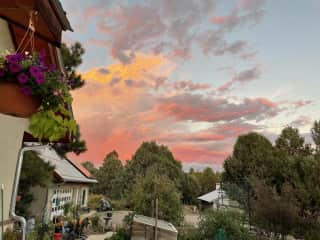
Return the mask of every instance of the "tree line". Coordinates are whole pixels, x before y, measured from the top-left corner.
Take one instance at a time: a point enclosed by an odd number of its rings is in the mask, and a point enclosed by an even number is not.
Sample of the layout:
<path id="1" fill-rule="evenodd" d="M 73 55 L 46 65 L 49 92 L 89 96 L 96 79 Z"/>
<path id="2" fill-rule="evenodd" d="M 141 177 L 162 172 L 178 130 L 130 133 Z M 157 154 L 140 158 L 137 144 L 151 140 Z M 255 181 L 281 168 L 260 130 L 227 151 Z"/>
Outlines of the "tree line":
<path id="1" fill-rule="evenodd" d="M 100 183 L 92 187 L 92 193 L 101 194 L 114 200 L 120 199 L 125 200 L 127 207 L 141 214 L 153 216 L 154 204 L 156 197 L 159 201 L 159 218 L 170 221 L 178 225 L 182 222 L 183 218 L 182 204 L 196 204 L 196 198 L 202 194 L 215 190 L 215 183 L 220 179 L 220 174 L 215 172 L 209 167 L 200 172 L 191 169 L 188 173 L 184 172 L 180 161 L 176 160 L 173 155 L 167 147 L 163 145 L 159 145 L 155 142 L 144 142 L 137 150 L 132 157 L 123 165 L 117 152 L 113 151 L 106 155 L 102 165 L 98 169 L 90 162 L 86 162 L 82 164 Z"/>
<path id="2" fill-rule="evenodd" d="M 263 235 L 271 236 L 277 238 L 285 239 L 287 235 L 291 235 L 297 238 L 310 239 L 319 239 L 320 233 L 320 179 L 319 175 L 320 169 L 320 121 L 316 121 L 311 130 L 311 135 L 313 140 L 313 144 L 307 143 L 304 138 L 300 134 L 298 129 L 289 126 L 284 128 L 273 145 L 268 139 L 262 135 L 254 132 L 245 135 L 239 136 L 235 144 L 232 155 L 226 159 L 222 176 L 225 188 L 230 197 L 238 201 L 246 211 L 248 218 L 249 224 L 255 227 L 257 232 Z"/>

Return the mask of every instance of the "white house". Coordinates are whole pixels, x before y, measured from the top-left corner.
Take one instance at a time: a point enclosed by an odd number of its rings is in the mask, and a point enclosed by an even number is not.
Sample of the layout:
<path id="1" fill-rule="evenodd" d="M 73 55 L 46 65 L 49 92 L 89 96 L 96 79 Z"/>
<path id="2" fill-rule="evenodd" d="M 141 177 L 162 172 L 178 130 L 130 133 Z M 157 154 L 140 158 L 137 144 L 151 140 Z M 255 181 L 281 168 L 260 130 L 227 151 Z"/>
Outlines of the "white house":
<path id="1" fill-rule="evenodd" d="M 230 201 L 226 193 L 221 188 L 220 183 L 217 183 L 216 185 L 216 189 L 213 191 L 203 195 L 197 198 L 200 202 L 201 208 L 208 208 L 212 207 L 213 209 L 217 209 L 223 207 L 229 207 L 230 205 Z"/>
<path id="2" fill-rule="evenodd" d="M 89 190 L 90 185 L 98 182 L 89 176 L 78 166 L 77 166 L 71 161 L 65 158 L 61 158 L 52 148 L 49 147 L 38 151 L 40 157 L 45 161 L 55 166 L 54 176 L 54 180 L 48 188 L 36 187 L 32 189 L 34 200 L 30 208 L 32 215 L 39 216 L 45 213 L 47 219 L 52 220 L 54 216 L 59 216 L 63 214 L 64 205 L 67 203 L 71 203 L 80 207 L 80 208 L 87 207 Z"/>

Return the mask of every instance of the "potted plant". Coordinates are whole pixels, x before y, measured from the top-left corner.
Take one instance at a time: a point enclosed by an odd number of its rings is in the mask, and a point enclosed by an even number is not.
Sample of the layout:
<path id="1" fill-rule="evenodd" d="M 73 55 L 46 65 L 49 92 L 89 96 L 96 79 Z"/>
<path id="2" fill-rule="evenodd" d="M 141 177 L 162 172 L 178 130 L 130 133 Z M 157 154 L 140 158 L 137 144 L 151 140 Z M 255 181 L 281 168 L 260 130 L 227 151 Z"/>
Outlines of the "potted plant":
<path id="1" fill-rule="evenodd" d="M 57 141 L 65 136 L 76 133 L 76 123 L 72 117 L 71 113 L 68 108 L 72 102 L 72 98 L 69 92 L 72 81 L 65 79 L 63 74 L 52 65 L 47 66 L 45 63 L 45 56 L 42 54 L 30 53 L 22 54 L 7 54 L 0 56 L 0 94 L 1 98 L 0 105 L 0 112 L 6 114 L 13 115 L 19 117 L 26 117 L 30 118 L 29 130 L 33 136 L 41 140 Z"/>

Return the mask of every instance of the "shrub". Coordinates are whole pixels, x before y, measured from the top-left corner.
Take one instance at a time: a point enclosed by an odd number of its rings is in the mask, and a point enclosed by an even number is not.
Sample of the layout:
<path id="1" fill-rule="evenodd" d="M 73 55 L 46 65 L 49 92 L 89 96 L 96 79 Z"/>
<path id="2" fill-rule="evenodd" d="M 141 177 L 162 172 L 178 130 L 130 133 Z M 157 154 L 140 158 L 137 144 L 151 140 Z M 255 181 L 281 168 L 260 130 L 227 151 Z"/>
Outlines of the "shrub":
<path id="1" fill-rule="evenodd" d="M 228 210 L 220 210 L 218 211 L 208 211 L 201 215 L 200 219 L 199 226 L 200 239 L 209 240 L 217 238 L 221 239 L 236 240 L 249 240 L 254 239 L 252 235 L 249 231 L 244 225 L 243 218 L 241 214 L 237 212 Z"/>
<path id="2" fill-rule="evenodd" d="M 104 196 L 99 194 L 90 194 L 89 196 L 88 203 L 88 207 L 93 210 L 94 210 L 100 206 L 100 200 L 104 198 Z"/>
<path id="3" fill-rule="evenodd" d="M 116 234 L 115 234 L 110 238 L 108 239 L 111 240 L 128 240 L 130 239 L 130 235 L 127 229 L 123 228 L 121 228 L 117 230 Z"/>
<path id="4" fill-rule="evenodd" d="M 200 236 L 198 229 L 192 227 L 190 228 L 181 228 L 179 231 L 178 236 L 178 240 L 197 240 L 201 239 Z"/>

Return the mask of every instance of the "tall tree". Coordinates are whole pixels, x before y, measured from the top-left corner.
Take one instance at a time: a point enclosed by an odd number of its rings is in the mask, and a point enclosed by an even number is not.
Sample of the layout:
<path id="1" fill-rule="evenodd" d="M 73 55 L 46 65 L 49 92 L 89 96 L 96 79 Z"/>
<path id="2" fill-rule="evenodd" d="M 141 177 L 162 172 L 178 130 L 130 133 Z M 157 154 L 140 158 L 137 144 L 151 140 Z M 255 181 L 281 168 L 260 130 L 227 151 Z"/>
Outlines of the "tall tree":
<path id="1" fill-rule="evenodd" d="M 188 204 L 196 204 L 197 202 L 197 197 L 200 196 L 201 192 L 201 188 L 198 180 L 194 174 L 186 173 L 183 174 L 182 183 L 182 199 L 183 203 Z"/>
<path id="2" fill-rule="evenodd" d="M 100 193 L 112 198 L 118 198 L 121 196 L 123 187 L 118 185 L 122 185 L 120 181 L 122 180 L 124 172 L 124 168 L 120 159 L 119 158 L 118 154 L 116 151 L 112 151 L 106 156 L 103 162 L 103 164 L 98 170 L 96 174 L 97 181 L 99 182 L 95 188 L 96 193 Z"/>
<path id="3" fill-rule="evenodd" d="M 268 139 L 261 135 L 257 133 L 250 133 L 245 135 L 239 136 L 234 147 L 233 154 L 231 157 L 227 158 L 224 164 L 224 170 L 223 177 L 224 181 L 226 181 L 244 186 L 246 188 L 247 181 L 250 177 L 254 176 L 261 177 L 268 173 L 267 169 L 272 163 L 274 156 L 274 149 L 271 143 Z"/>
<path id="4" fill-rule="evenodd" d="M 77 67 L 81 66 L 83 54 L 85 53 L 85 49 L 82 46 L 80 42 L 76 42 L 69 46 L 68 46 L 64 43 L 61 44 L 61 48 L 60 49 L 63 61 L 66 77 L 71 81 L 71 85 L 72 89 L 76 89 L 82 87 L 85 83 L 80 74 L 76 72 Z"/>
<path id="5" fill-rule="evenodd" d="M 276 141 L 276 148 L 277 148 L 287 153 L 288 155 L 293 156 L 307 156 L 311 154 L 312 154 L 312 152 L 309 145 L 306 145 L 305 142 L 304 138 L 299 134 L 299 130 L 295 128 L 289 126 L 285 128 L 284 128 L 279 136 Z"/>
<path id="6" fill-rule="evenodd" d="M 80 74 L 75 71 L 80 66 L 82 62 L 82 58 L 85 51 L 81 44 L 82 43 L 77 42 L 69 46 L 64 43 L 62 43 L 60 50 L 62 57 L 66 78 L 69 79 L 71 88 L 76 89 L 81 88 L 85 83 Z M 65 157 L 67 153 L 72 152 L 78 155 L 86 151 L 87 150 L 86 143 L 81 137 L 80 131 L 80 127 L 78 124 L 77 129 L 77 133 L 73 137 L 72 141 L 69 143 L 57 143 L 53 145 L 58 154 Z"/>
<path id="7" fill-rule="evenodd" d="M 316 146 L 316 150 L 319 155 L 320 153 L 320 119 L 319 121 L 315 121 L 311 130 L 312 137 L 314 142 Z"/>
<path id="8" fill-rule="evenodd" d="M 89 171 L 89 172 L 92 176 L 96 176 L 98 169 L 94 166 L 92 162 L 86 161 L 87 162 L 83 162 L 82 165 L 85 169 Z"/>
<path id="9" fill-rule="evenodd" d="M 181 196 L 174 183 L 166 176 L 157 174 L 155 170 L 151 170 L 146 173 L 145 177 L 138 177 L 135 182 L 128 196 L 128 200 L 132 209 L 139 214 L 141 214 L 152 217 L 155 213 L 154 214 L 155 208 L 154 204 L 157 198 L 158 199 L 159 219 L 163 219 L 171 222 L 175 224 L 179 225 L 183 219 L 183 216 L 181 200 Z"/>
<path id="10" fill-rule="evenodd" d="M 175 183 L 178 188 L 182 187 L 181 186 L 182 176 L 183 172 L 181 163 L 175 159 L 173 155 L 167 147 L 163 145 L 159 145 L 154 142 L 144 142 L 139 148 L 133 156 L 131 161 L 128 161 L 126 167 L 127 173 L 128 183 L 133 182 L 137 176 L 146 176 L 146 174 L 150 168 L 158 169 L 156 170 L 166 176 Z"/>

